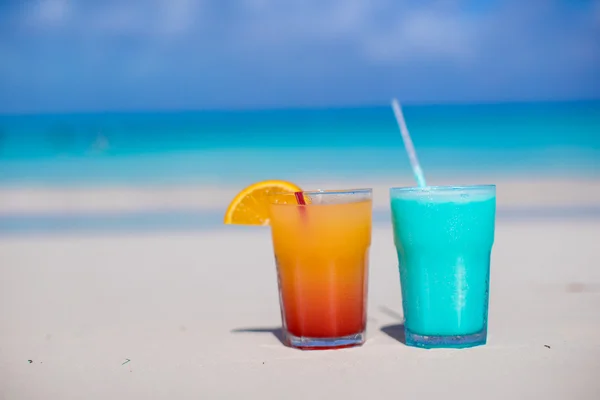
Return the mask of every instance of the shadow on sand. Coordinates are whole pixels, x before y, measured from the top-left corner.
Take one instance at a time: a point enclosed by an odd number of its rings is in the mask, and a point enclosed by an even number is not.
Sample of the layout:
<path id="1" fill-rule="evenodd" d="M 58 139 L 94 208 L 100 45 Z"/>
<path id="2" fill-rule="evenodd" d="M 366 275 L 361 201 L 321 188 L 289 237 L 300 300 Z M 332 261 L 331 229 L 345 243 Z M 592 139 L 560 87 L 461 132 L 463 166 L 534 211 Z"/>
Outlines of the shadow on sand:
<path id="1" fill-rule="evenodd" d="M 285 346 L 287 346 L 284 339 L 283 331 L 281 327 L 275 328 L 239 328 L 231 330 L 231 333 L 237 334 L 238 333 L 262 333 L 271 334 L 276 337 L 279 342 Z"/>
<path id="2" fill-rule="evenodd" d="M 395 319 L 400 323 L 383 326 L 379 329 L 384 333 L 390 337 L 402 343 L 402 344 L 406 344 L 405 329 L 403 322 L 404 318 L 401 314 L 385 306 L 380 306 L 379 309 L 381 312 Z"/>
<path id="3" fill-rule="evenodd" d="M 387 325 L 380 328 L 381 332 L 398 341 L 403 344 L 406 344 L 405 329 L 403 324 L 394 324 L 392 325 Z"/>

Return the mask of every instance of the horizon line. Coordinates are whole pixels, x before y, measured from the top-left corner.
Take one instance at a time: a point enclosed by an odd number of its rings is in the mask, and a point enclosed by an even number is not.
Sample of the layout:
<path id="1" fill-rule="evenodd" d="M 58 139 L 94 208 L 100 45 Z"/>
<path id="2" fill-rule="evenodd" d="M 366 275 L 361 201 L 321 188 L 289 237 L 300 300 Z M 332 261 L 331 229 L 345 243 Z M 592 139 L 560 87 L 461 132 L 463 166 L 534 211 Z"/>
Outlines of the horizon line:
<path id="1" fill-rule="evenodd" d="M 0 111 L 0 117 L 19 116 L 62 115 L 128 114 L 139 114 L 162 113 L 166 114 L 177 113 L 228 112 L 253 112 L 321 110 L 362 109 L 373 108 L 371 109 L 390 108 L 389 102 L 366 102 L 361 104 L 331 105 L 322 105 L 270 106 L 246 107 L 242 106 L 226 107 L 171 108 L 146 108 L 96 109 L 67 111 L 63 110 L 49 111 L 26 111 L 6 112 Z M 589 103 L 600 102 L 600 97 L 594 98 L 564 99 L 558 100 L 522 100 L 454 101 L 447 102 L 423 101 L 415 101 L 399 102 L 404 107 L 415 107 L 464 106 L 498 105 L 525 104 L 554 104 L 577 103 Z"/>

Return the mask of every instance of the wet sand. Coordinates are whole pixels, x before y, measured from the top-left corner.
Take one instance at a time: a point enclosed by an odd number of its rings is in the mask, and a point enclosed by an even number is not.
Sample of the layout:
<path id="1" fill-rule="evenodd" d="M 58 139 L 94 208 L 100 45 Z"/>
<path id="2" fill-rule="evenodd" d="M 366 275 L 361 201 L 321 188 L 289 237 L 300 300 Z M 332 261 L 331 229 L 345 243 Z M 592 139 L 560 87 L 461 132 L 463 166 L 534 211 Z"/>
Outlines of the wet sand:
<path id="1" fill-rule="evenodd" d="M 174 210 L 201 211 L 213 210 L 223 212 L 228 204 L 244 185 L 237 184 L 225 185 L 220 186 L 191 185 L 116 187 L 90 188 L 82 186 L 68 187 L 8 187 L 0 188 L 0 215 L 33 213 L 38 214 L 58 213 L 63 214 L 105 212 L 169 211 Z M 494 179 L 490 177 L 485 179 L 469 177 L 451 180 L 445 179 L 432 180 L 428 183 L 434 185 L 479 184 L 495 183 L 497 187 L 497 199 L 499 208 L 537 208 L 600 207 L 600 179 L 562 179 L 529 176 L 523 179 L 511 178 Z M 396 186 L 414 186 L 414 182 L 409 180 L 320 180 L 300 181 L 296 183 L 307 190 L 314 189 L 374 188 L 374 209 L 389 209 L 389 188 Z"/>

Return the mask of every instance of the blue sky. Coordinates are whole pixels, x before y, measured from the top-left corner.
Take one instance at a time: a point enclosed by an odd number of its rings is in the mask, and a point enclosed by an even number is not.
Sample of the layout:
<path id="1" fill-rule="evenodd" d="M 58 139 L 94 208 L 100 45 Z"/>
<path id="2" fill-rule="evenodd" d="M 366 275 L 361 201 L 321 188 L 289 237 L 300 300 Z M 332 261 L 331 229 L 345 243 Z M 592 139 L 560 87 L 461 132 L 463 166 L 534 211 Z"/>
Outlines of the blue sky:
<path id="1" fill-rule="evenodd" d="M 288 107 L 386 104 L 394 95 L 404 102 L 425 102 L 429 103 L 600 98 L 600 1 L 578 0 L 437 1 L 421 0 L 114 0 L 4 0 L 0 2 L 0 112 L 23 112 Z"/>

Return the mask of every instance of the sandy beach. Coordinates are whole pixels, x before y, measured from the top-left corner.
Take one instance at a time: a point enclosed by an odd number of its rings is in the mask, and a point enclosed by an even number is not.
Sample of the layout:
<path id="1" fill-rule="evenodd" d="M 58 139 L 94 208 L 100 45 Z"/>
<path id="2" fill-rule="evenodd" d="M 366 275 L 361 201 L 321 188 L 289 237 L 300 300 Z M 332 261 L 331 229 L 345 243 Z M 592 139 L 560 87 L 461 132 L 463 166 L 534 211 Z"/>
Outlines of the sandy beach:
<path id="1" fill-rule="evenodd" d="M 600 219 L 567 219 L 547 221 L 508 221 L 499 219 L 492 263 L 489 339 L 487 346 L 464 350 L 425 350 L 410 348 L 401 343 L 401 296 L 391 231 L 388 226 L 375 226 L 371 251 L 368 339 L 364 347 L 334 351 L 304 352 L 284 347 L 278 339 L 280 323 L 275 272 L 268 229 L 232 227 L 217 232 L 193 233 L 75 236 L 5 237 L 0 242 L 0 399 L 179 399 L 254 398 L 269 399 L 396 398 L 529 399 L 599 399 L 600 346 L 597 339 L 600 332 L 600 272 L 594 260 L 600 229 Z"/>

